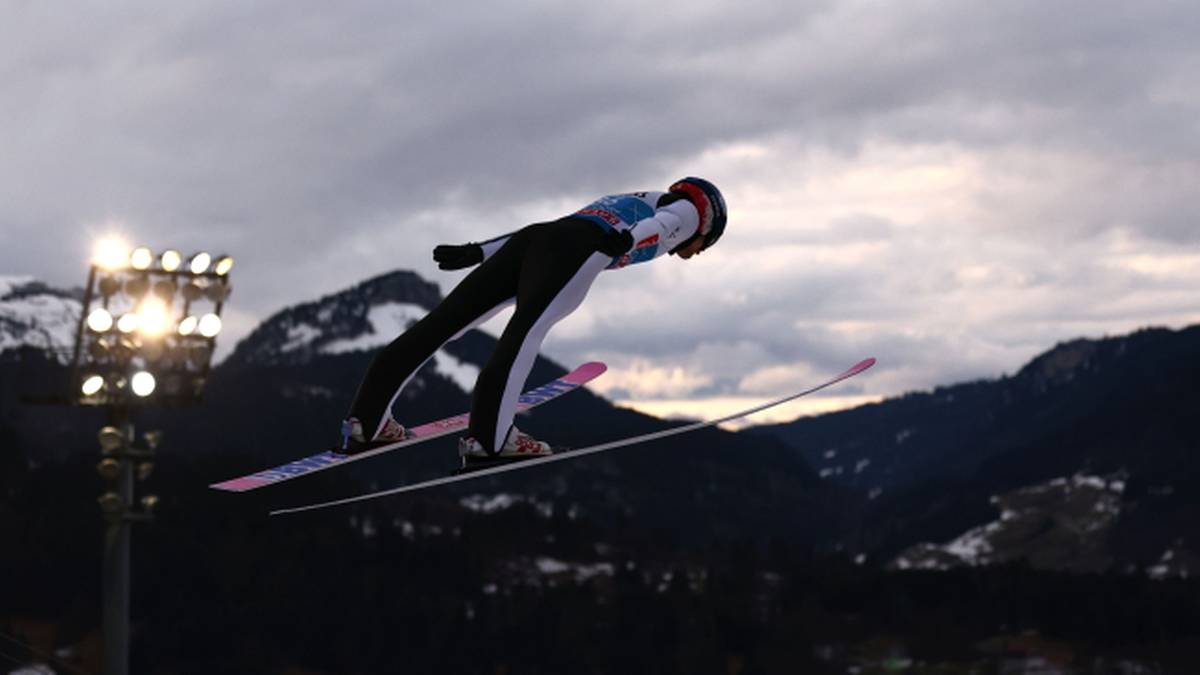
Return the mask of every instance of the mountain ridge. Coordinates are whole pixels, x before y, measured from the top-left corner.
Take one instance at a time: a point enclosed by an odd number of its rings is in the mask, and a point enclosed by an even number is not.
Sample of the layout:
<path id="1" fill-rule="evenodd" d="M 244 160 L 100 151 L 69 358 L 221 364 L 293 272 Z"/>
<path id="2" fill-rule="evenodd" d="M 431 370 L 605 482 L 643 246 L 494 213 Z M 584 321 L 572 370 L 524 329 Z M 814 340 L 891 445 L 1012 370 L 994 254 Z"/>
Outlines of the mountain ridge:
<path id="1" fill-rule="evenodd" d="M 1146 567 L 1167 558 L 1184 575 L 1196 547 L 1181 533 L 1200 480 L 1188 458 L 1187 443 L 1197 443 L 1194 428 L 1179 421 L 1197 394 L 1188 377 L 1200 381 L 1194 355 L 1200 352 L 1200 326 L 1175 331 L 1150 327 L 1122 337 L 1066 340 L 1032 359 L 1011 376 L 937 387 L 844 411 L 733 433 L 709 429 L 666 444 L 565 464 L 551 493 L 581 495 L 615 514 L 650 510 L 668 514 L 662 522 L 700 532 L 702 523 L 688 523 L 682 504 L 731 523 L 755 513 L 764 534 L 787 519 L 767 516 L 774 498 L 829 516 L 831 524 L 807 517 L 798 530 L 821 534 L 828 545 L 873 558 L 915 561 L 913 550 L 945 550 L 995 521 L 995 503 L 1036 487 L 1075 476 L 1120 475 L 1128 477 L 1095 559 L 1077 562 L 1080 570 L 1106 565 Z M 375 351 L 441 300 L 437 286 L 403 269 L 368 279 L 346 289 L 276 311 L 237 345 L 229 358 L 213 367 L 205 404 L 197 414 L 146 411 L 145 418 L 180 439 L 181 451 L 229 455 L 229 475 L 305 455 L 329 438 Z M 472 330 L 446 347 L 415 376 L 398 400 L 397 414 L 406 422 L 425 421 L 468 409 L 473 380 L 495 346 L 493 337 Z M 579 445 L 650 431 L 676 424 L 615 407 L 589 391 L 582 391 L 519 423 L 534 434 Z M 26 277 L 0 277 L 0 307 L 32 310 L 30 315 L 10 314 L 11 323 L 29 327 L 42 320 L 33 297 L 59 309 L 76 306 L 50 348 L 62 352 L 66 326 L 73 333 L 78 321 L 78 299 Z M 360 481 L 371 487 L 439 472 L 449 448 L 431 442 L 431 448 L 370 469 L 350 470 L 333 482 Z M 68 445 L 69 430 L 45 439 L 18 419 L 15 432 L 37 456 Z M 530 381 L 545 382 L 564 373 L 566 368 L 539 356 Z M 1066 523 L 1078 502 L 1039 502 Z M 652 487 L 662 474 L 679 478 L 675 487 L 657 497 Z M 528 481 L 516 479 L 480 483 L 503 492 Z M 1020 547 L 994 553 L 993 560 L 1022 558 Z M 26 411 L 16 417 L 45 421 L 50 413 Z M 780 484 L 762 494 L 758 485 Z M 37 337 L 20 344 L 37 348 Z"/>
<path id="2" fill-rule="evenodd" d="M 1011 498 L 1022 490 L 1077 476 L 1124 475 L 1116 519 L 1103 525 L 1109 535 L 1091 560 L 1071 563 L 1076 568 L 1144 568 L 1173 550 L 1173 560 L 1195 556 L 1199 543 L 1186 537 L 1200 494 L 1200 470 L 1193 454 L 1200 445 L 1200 431 L 1191 419 L 1200 402 L 1200 325 L 1181 329 L 1147 328 L 1123 336 L 1065 341 L 1035 357 L 1013 375 L 946 386 L 824 416 L 752 428 L 749 433 L 770 434 L 797 449 L 827 480 L 864 492 L 870 504 L 859 529 L 846 546 L 894 561 L 917 545 L 949 545 L 995 519 L 993 500 Z M 1067 499 L 1046 501 L 1046 517 L 1066 523 L 1078 505 Z M 1091 502 L 1100 520 L 1108 517 L 1103 494 Z M 1013 550 L 996 552 L 997 560 L 1025 557 Z"/>

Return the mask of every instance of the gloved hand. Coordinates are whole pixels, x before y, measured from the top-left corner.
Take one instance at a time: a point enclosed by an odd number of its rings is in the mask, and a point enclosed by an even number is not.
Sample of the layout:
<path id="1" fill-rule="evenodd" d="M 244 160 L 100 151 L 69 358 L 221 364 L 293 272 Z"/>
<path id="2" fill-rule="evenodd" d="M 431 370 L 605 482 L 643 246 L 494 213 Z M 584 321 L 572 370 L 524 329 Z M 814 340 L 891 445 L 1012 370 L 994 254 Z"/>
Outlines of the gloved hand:
<path id="1" fill-rule="evenodd" d="M 597 247 L 598 251 L 612 257 L 617 257 L 623 255 L 632 249 L 634 245 L 633 235 L 627 230 L 611 230 L 606 232 L 602 241 Z"/>
<path id="2" fill-rule="evenodd" d="M 455 270 L 470 267 L 483 261 L 483 249 L 478 243 L 469 243 L 460 245 L 442 245 L 436 246 L 433 252 L 433 256 L 440 269 L 447 270 Z"/>

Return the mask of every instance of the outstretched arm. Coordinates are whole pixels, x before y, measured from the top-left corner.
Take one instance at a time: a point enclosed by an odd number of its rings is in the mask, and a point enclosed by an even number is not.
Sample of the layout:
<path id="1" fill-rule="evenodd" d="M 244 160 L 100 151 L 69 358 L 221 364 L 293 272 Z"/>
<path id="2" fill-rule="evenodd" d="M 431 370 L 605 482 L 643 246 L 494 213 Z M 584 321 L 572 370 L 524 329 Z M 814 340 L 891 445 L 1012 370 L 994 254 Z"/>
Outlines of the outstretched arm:
<path id="1" fill-rule="evenodd" d="M 509 233 L 480 243 L 472 242 L 459 245 L 438 245 L 433 252 L 433 256 L 440 269 L 447 270 L 457 270 L 478 264 L 490 257 L 509 239 L 513 233 Z"/>

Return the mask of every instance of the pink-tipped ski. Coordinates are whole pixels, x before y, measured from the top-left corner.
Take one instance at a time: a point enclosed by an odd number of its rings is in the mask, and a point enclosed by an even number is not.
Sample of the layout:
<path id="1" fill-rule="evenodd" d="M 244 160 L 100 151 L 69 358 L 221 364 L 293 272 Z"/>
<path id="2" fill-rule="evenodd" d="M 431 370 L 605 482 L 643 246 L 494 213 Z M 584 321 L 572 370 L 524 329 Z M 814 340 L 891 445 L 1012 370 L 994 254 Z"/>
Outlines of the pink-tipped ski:
<path id="1" fill-rule="evenodd" d="M 244 492 L 387 452 L 465 429 L 469 423 L 469 414 L 465 413 L 406 429 L 408 436 L 403 440 L 354 455 L 344 455 L 331 451 L 327 451 L 256 473 L 210 485 L 214 489 L 235 492 Z M 530 409 L 565 394 L 594 379 L 606 371 L 606 364 L 599 362 L 588 362 L 560 378 L 522 394 L 518 401 L 517 410 L 522 411 Z"/>

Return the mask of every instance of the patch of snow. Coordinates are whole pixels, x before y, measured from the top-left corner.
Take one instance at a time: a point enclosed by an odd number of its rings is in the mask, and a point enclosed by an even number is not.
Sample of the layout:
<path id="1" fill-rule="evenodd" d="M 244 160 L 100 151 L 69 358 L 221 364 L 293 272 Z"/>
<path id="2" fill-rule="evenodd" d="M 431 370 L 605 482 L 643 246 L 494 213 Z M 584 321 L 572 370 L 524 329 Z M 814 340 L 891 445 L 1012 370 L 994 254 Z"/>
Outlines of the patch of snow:
<path id="1" fill-rule="evenodd" d="M 73 299 L 47 294 L 39 294 L 0 301 L 0 327 L 8 326 L 10 330 L 0 330 L 0 351 L 25 346 L 30 346 L 47 350 L 55 354 L 62 360 L 68 360 L 73 347 L 82 309 L 81 303 Z M 11 277 L 0 280 L 0 297 L 7 294 L 16 285 Z"/>
<path id="2" fill-rule="evenodd" d="M 669 588 L 674 576 L 673 572 L 669 571 L 664 571 L 661 576 L 661 580 L 656 589 L 657 593 L 665 593 Z"/>
<path id="3" fill-rule="evenodd" d="M 13 291 L 16 287 L 24 286 L 35 281 L 32 277 L 22 276 L 16 276 L 0 275 L 0 298 L 3 298 Z"/>
<path id="4" fill-rule="evenodd" d="M 876 487 L 869 491 L 868 496 L 868 500 L 873 500 L 877 498 L 883 494 L 882 488 Z"/>
<path id="5" fill-rule="evenodd" d="M 613 576 L 615 572 L 614 565 L 608 562 L 584 563 L 565 561 L 545 556 L 533 560 L 533 566 L 540 575 L 560 578 L 568 576 L 577 583 L 584 583 L 598 576 Z M 542 583 L 537 579 L 526 579 L 536 585 Z M 554 581 L 550 580 L 552 586 Z"/>
<path id="6" fill-rule="evenodd" d="M 586 581 L 591 578 L 598 576 L 614 576 L 614 566 L 610 563 L 602 562 L 589 565 L 582 564 L 576 565 L 576 578 L 580 581 Z"/>
<path id="7" fill-rule="evenodd" d="M 279 350 L 282 353 L 287 353 L 308 345 L 321 336 L 322 332 L 320 329 L 309 324 L 300 324 L 289 328 L 285 341 Z"/>
<path id="8" fill-rule="evenodd" d="M 480 372 L 480 368 L 468 362 L 461 361 L 443 350 L 439 350 L 434 356 L 435 366 L 438 372 L 457 384 L 465 392 L 473 391 Z"/>
<path id="9" fill-rule="evenodd" d="M 1107 489 L 1108 485 L 1104 479 L 1097 476 L 1087 476 L 1078 474 L 1073 477 L 1073 487 L 1077 488 L 1084 487 L 1091 487 L 1098 490 L 1103 490 Z"/>
<path id="10" fill-rule="evenodd" d="M 824 458 L 828 460 L 835 458 L 837 454 L 837 449 L 829 449 L 824 452 Z"/>
<path id="11" fill-rule="evenodd" d="M 320 353 L 337 354 L 375 349 L 386 345 L 427 314 L 427 310 L 416 304 L 394 302 L 373 306 L 368 310 L 367 321 L 371 329 L 356 337 L 335 340 L 323 346 Z M 477 366 L 458 359 L 443 350 L 439 350 L 434 356 L 435 369 L 468 393 L 473 390 L 480 371 Z M 297 337 L 310 340 L 321 333 L 318 329 L 307 326 L 298 326 L 292 331 L 314 331 L 316 335 L 305 332 L 298 332 Z M 289 345 L 292 340 L 292 332 L 289 332 Z"/>
<path id="12" fill-rule="evenodd" d="M 1157 565 L 1147 568 L 1147 576 L 1152 579 L 1159 580 L 1164 579 L 1171 575 L 1171 567 L 1169 564 L 1173 559 L 1175 554 L 1172 549 L 1167 549 L 1161 557 Z"/>
<path id="13" fill-rule="evenodd" d="M 424 308 L 414 304 L 394 302 L 372 306 L 368 311 L 367 321 L 372 329 L 356 337 L 336 340 L 327 344 L 321 349 L 321 353 L 336 354 L 373 349 L 387 344 L 427 313 Z"/>
<path id="14" fill-rule="evenodd" d="M 525 496 L 514 494 L 501 493 L 493 495 L 471 495 L 460 499 L 459 503 L 463 508 L 477 513 L 490 514 L 508 509 L 518 504 L 527 503 L 534 507 L 538 514 L 544 518 L 552 518 L 554 511 L 554 506 L 552 502 L 541 502 Z"/>
<path id="15" fill-rule="evenodd" d="M 501 493 L 492 496 L 478 495 L 467 496 L 459 500 L 460 505 L 470 511 L 489 514 L 508 509 L 517 503 L 525 501 L 524 496 Z"/>
<path id="16" fill-rule="evenodd" d="M 871 459 L 862 459 L 856 462 L 855 469 L 855 474 L 861 474 L 871 463 Z"/>
<path id="17" fill-rule="evenodd" d="M 904 444 L 906 440 L 912 436 L 914 430 L 906 428 L 896 433 L 895 438 L 896 444 L 900 445 Z"/>
<path id="18" fill-rule="evenodd" d="M 996 532 L 1000 527 L 999 523 L 994 522 L 983 526 L 972 529 L 942 547 L 948 553 L 958 558 L 970 566 L 978 566 L 982 564 L 986 564 L 993 549 L 987 537 Z"/>
<path id="19" fill-rule="evenodd" d="M 556 574 L 565 572 L 571 569 L 571 566 L 564 562 L 552 558 L 544 557 L 536 559 L 535 564 L 539 572 L 543 574 Z"/>
<path id="20" fill-rule="evenodd" d="M 1146 573 L 1149 578 L 1156 580 L 1162 580 L 1172 578 L 1189 579 L 1191 568 L 1194 564 L 1196 558 L 1185 549 L 1180 553 L 1174 547 L 1166 550 L 1160 558 L 1157 564 L 1146 569 Z M 1183 546 L 1183 540 L 1176 540 L 1175 546 Z"/>
<path id="21" fill-rule="evenodd" d="M 19 667 L 16 670 L 10 671 L 9 675 L 56 675 L 56 671 L 46 664 L 32 664 Z"/>
<path id="22" fill-rule="evenodd" d="M 1012 539 L 1036 526 L 1049 513 L 1053 513 L 1059 534 L 1055 535 L 1060 547 L 1066 541 L 1077 546 L 1082 544 L 1063 537 L 1094 537 L 1108 529 L 1120 514 L 1123 481 L 1081 474 L 1077 474 L 1014 490 L 1007 494 L 991 497 L 989 501 L 1000 510 L 999 519 L 971 529 L 946 544 L 923 543 L 915 545 L 896 559 L 892 565 L 900 569 L 948 569 L 957 565 L 974 566 L 988 565 L 1013 556 Z M 1018 546 L 1016 555 L 1023 554 Z"/>

